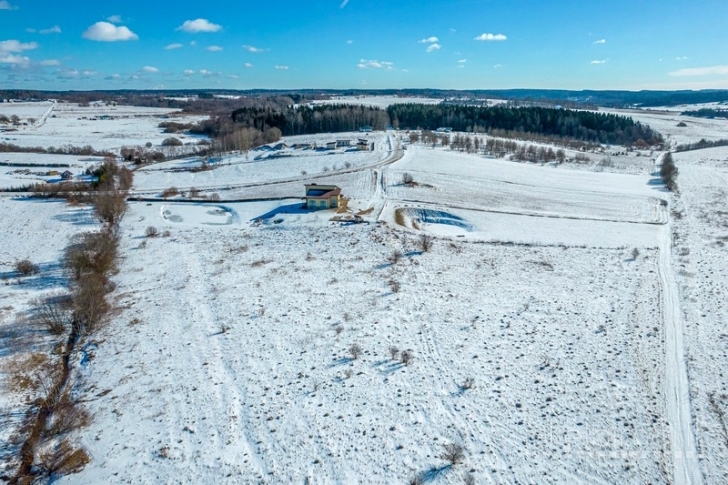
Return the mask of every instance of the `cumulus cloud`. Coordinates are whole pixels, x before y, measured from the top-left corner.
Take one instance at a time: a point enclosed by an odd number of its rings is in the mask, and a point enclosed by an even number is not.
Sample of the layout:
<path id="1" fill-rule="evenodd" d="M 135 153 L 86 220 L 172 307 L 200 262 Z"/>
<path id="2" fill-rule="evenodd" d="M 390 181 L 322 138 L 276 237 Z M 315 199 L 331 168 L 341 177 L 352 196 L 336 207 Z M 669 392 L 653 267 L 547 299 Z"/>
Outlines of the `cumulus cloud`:
<path id="1" fill-rule="evenodd" d="M 670 73 L 671 76 L 684 77 L 693 77 L 717 75 L 722 76 L 728 76 L 728 65 L 717 65 L 715 66 L 704 67 L 694 68 L 687 68 L 674 71 Z"/>
<path id="2" fill-rule="evenodd" d="M 467 63 L 467 59 L 461 59 L 457 61 L 458 63 L 462 64 Z"/>
<path id="3" fill-rule="evenodd" d="M 268 51 L 270 49 L 265 49 L 256 47 L 251 45 L 243 45 L 242 48 L 251 53 L 260 53 Z"/>
<path id="4" fill-rule="evenodd" d="M 342 8 L 342 9 L 348 4 L 349 0 L 343 0 L 341 4 L 340 3 L 340 8 Z"/>
<path id="5" fill-rule="evenodd" d="M 248 68 L 252 68 L 254 67 L 253 64 L 249 63 L 247 63 L 247 62 L 243 64 L 243 67 Z"/>
<path id="6" fill-rule="evenodd" d="M 0 10 L 16 10 L 19 8 L 16 6 L 12 5 L 6 0 L 0 0 Z"/>
<path id="7" fill-rule="evenodd" d="M 427 47 L 426 52 L 430 53 L 436 50 L 440 50 L 441 49 L 441 45 L 436 43 L 433 43 Z"/>
<path id="8" fill-rule="evenodd" d="M 507 36 L 500 34 L 484 33 L 474 38 L 474 40 L 479 41 L 503 41 L 507 40 Z"/>
<path id="9" fill-rule="evenodd" d="M 172 43 L 174 44 L 170 44 L 165 47 L 165 50 L 171 50 L 178 49 L 183 47 L 183 44 L 177 43 Z"/>
<path id="10" fill-rule="evenodd" d="M 215 45 L 213 45 L 208 47 L 207 46 L 206 50 L 212 52 L 218 52 L 223 50 L 223 48 L 222 47 Z"/>
<path id="11" fill-rule="evenodd" d="M 13 52 L 18 53 L 29 50 L 33 50 L 37 48 L 37 43 L 33 42 L 23 43 L 17 40 L 7 40 L 5 41 L 0 41 L 0 53 L 8 53 Z"/>
<path id="12" fill-rule="evenodd" d="M 122 22 L 122 19 L 120 15 L 112 15 L 107 18 L 107 20 L 108 22 L 117 24 Z"/>
<path id="13" fill-rule="evenodd" d="M 609 60 L 610 59 L 606 59 L 602 60 L 595 60 L 591 61 L 591 64 L 595 65 L 606 64 Z"/>
<path id="14" fill-rule="evenodd" d="M 217 32 L 223 28 L 219 25 L 213 23 L 206 19 L 199 18 L 195 20 L 187 20 L 179 27 L 175 30 L 179 30 L 190 33 L 213 32 Z"/>
<path id="15" fill-rule="evenodd" d="M 159 69 L 153 66 L 144 66 L 142 69 L 142 71 L 149 73 L 158 73 L 159 71 Z"/>
<path id="16" fill-rule="evenodd" d="M 273 69 L 280 70 L 289 70 L 289 66 L 285 65 L 277 65 L 273 67 L 275 68 Z"/>
<path id="17" fill-rule="evenodd" d="M 189 76 L 195 74 L 195 71 L 190 69 L 186 69 L 185 71 L 184 69 L 184 75 Z"/>
<path id="18" fill-rule="evenodd" d="M 58 66 L 61 64 L 59 60 L 55 59 L 47 59 L 49 60 L 44 60 L 39 63 L 40 66 L 45 66 L 43 67 L 52 66 Z"/>
<path id="19" fill-rule="evenodd" d="M 604 44 L 606 43 L 606 39 L 600 39 L 593 42 L 595 44 Z"/>
<path id="20" fill-rule="evenodd" d="M 4 53 L 0 51 L 0 64 L 9 64 L 19 66 L 26 66 L 30 63 L 30 59 L 28 57 L 9 53 Z"/>
<path id="21" fill-rule="evenodd" d="M 439 42 L 439 39 L 437 37 L 433 36 L 426 38 L 420 40 L 419 43 L 435 43 Z"/>
<path id="22" fill-rule="evenodd" d="M 138 36 L 125 26 L 117 26 L 111 23 L 102 21 L 94 24 L 85 30 L 82 37 L 89 40 L 104 42 L 124 41 L 133 40 L 138 40 Z"/>
<path id="23" fill-rule="evenodd" d="M 394 67 L 392 62 L 384 61 L 371 60 L 361 59 L 357 65 L 358 68 L 363 69 L 383 69 L 390 70 Z"/>

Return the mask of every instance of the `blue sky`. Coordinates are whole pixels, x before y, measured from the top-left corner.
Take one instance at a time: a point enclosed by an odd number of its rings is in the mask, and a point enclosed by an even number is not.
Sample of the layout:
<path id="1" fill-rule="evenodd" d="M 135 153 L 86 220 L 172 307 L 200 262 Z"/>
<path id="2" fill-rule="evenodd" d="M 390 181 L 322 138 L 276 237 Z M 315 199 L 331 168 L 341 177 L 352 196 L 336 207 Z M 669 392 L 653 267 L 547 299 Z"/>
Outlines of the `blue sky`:
<path id="1" fill-rule="evenodd" d="M 75 90 L 89 89 L 216 88 L 246 89 L 257 88 L 427 88 L 472 89 L 543 88 L 566 89 L 681 89 L 728 88 L 728 0 L 422 0 L 198 1 L 100 1 L 0 0 L 0 86 L 8 88 Z"/>

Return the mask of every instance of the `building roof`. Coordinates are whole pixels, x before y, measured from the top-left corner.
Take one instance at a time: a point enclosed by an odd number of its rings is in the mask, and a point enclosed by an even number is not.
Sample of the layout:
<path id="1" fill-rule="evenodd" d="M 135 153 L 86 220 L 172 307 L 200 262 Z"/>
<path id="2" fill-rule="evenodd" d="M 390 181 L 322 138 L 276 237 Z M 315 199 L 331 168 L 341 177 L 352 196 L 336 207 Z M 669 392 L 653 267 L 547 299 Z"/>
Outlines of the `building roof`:
<path id="1" fill-rule="evenodd" d="M 334 186 L 320 186 L 314 184 L 310 185 L 306 185 L 306 199 L 325 199 L 336 196 L 340 195 L 341 191 L 340 187 Z"/>

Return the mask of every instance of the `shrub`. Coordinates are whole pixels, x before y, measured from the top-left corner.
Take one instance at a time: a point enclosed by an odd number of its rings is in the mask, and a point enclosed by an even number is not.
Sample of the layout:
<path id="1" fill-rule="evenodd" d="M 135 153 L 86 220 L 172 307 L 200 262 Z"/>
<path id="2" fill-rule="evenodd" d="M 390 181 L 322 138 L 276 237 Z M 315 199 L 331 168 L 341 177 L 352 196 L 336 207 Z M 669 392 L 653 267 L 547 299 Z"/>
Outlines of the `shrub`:
<path id="1" fill-rule="evenodd" d="M 638 248 L 634 248 L 632 251 L 631 256 L 632 254 L 632 260 L 635 261 L 636 261 L 637 257 L 639 256 L 639 252 Z"/>
<path id="2" fill-rule="evenodd" d="M 413 185 L 414 181 L 413 177 L 410 173 L 406 172 L 402 174 L 402 184 L 406 186 L 408 186 Z"/>
<path id="3" fill-rule="evenodd" d="M 399 292 L 401 287 L 399 282 L 397 282 L 397 281 L 393 279 L 389 281 L 390 288 L 392 292 L 393 293 L 397 293 Z"/>
<path id="4" fill-rule="evenodd" d="M 444 460 L 450 463 L 451 467 L 458 464 L 464 459 L 464 450 L 462 446 L 458 444 L 454 443 L 448 443 L 443 445 L 443 450 L 439 457 Z"/>
<path id="5" fill-rule="evenodd" d="M 461 386 L 462 391 L 463 390 L 468 390 L 474 387 L 474 378 L 472 377 L 467 377 Z"/>
<path id="6" fill-rule="evenodd" d="M 15 271 L 23 276 L 27 276 L 33 274 L 37 274 L 39 271 L 39 267 L 27 259 L 16 262 L 15 267 Z"/>
<path id="7" fill-rule="evenodd" d="M 220 201 L 220 197 L 218 193 L 212 193 L 211 195 L 210 193 L 209 199 L 210 201 L 214 201 L 215 202 Z"/>
<path id="8" fill-rule="evenodd" d="M 36 307 L 36 320 L 42 325 L 46 327 L 51 334 L 56 335 L 60 335 L 64 333 L 67 326 L 71 323 L 70 312 L 71 299 L 69 295 L 56 295 L 35 303 Z"/>
<path id="9" fill-rule="evenodd" d="M 362 351 L 361 347 L 357 344 L 352 344 L 349 348 L 348 350 L 350 355 L 351 355 L 354 360 L 358 359 L 361 355 Z"/>
<path id="10" fill-rule="evenodd" d="M 126 197 L 126 192 L 112 190 L 98 193 L 95 199 L 95 211 L 100 220 L 106 223 L 109 227 L 113 227 L 117 226 L 123 217 L 127 210 Z"/>
<path id="11" fill-rule="evenodd" d="M 50 477 L 57 477 L 79 472 L 90 462 L 90 458 L 86 452 L 81 448 L 75 448 L 66 440 L 62 440 L 59 444 L 55 446 L 50 450 L 40 455 L 40 465 L 44 472 Z"/>
<path id="12" fill-rule="evenodd" d="M 180 140 L 174 137 L 169 137 L 165 139 L 164 139 L 161 144 L 163 146 L 182 146 L 183 144 Z"/>
<path id="13" fill-rule="evenodd" d="M 419 245 L 422 252 L 428 252 L 430 249 L 432 245 L 432 237 L 426 234 L 422 234 L 420 237 L 419 241 Z"/>
<path id="14" fill-rule="evenodd" d="M 148 226 L 145 231 L 145 236 L 149 238 L 158 237 L 159 233 L 157 228 L 153 226 Z"/>
<path id="15" fill-rule="evenodd" d="M 123 191 L 127 191 L 131 189 L 133 182 L 134 174 L 131 170 L 126 167 L 122 167 L 119 171 L 118 177 L 119 189 Z"/>
<path id="16" fill-rule="evenodd" d="M 388 349 L 388 351 L 392 360 L 396 360 L 397 356 L 399 353 L 399 349 L 395 346 L 390 346 Z"/>
<path id="17" fill-rule="evenodd" d="M 413 356 L 411 352 L 406 350 L 401 352 L 400 357 L 400 361 L 403 365 L 408 366 L 410 365 L 413 359 Z"/>
<path id="18" fill-rule="evenodd" d="M 395 264 L 396 264 L 400 261 L 403 256 L 402 252 L 398 250 L 394 250 L 390 256 L 389 258 L 389 262 L 394 265 Z"/>
<path id="19" fill-rule="evenodd" d="M 179 194 L 179 190 L 175 187 L 173 186 L 166 189 L 161 193 L 161 197 L 165 199 L 171 197 L 176 196 Z"/>

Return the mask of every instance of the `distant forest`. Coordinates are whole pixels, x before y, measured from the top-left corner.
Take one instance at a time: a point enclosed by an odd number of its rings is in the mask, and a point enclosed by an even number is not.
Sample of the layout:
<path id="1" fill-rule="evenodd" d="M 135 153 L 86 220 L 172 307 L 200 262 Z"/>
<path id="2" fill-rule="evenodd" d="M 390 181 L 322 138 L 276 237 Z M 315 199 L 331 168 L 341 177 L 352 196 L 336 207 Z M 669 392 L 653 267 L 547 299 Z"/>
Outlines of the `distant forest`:
<path id="1" fill-rule="evenodd" d="M 603 91 L 589 90 L 576 91 L 570 90 L 532 89 L 488 90 L 400 89 L 369 90 L 361 89 L 334 90 L 326 89 L 274 90 L 261 89 L 243 90 L 216 89 L 196 90 L 111 90 L 89 91 L 57 91 L 11 90 L 0 90 L 0 99 L 46 99 L 51 98 L 75 102 L 110 101 L 127 104 L 176 108 L 192 112 L 199 112 L 224 104 L 233 104 L 231 99 L 221 99 L 216 96 L 239 96 L 245 98 L 288 97 L 296 103 L 303 103 L 308 100 L 327 99 L 336 96 L 380 96 L 423 97 L 466 100 L 504 99 L 527 103 L 544 103 L 568 107 L 587 106 L 622 107 L 644 107 L 669 106 L 728 101 L 728 90 L 634 91 L 607 90 Z M 194 102 L 169 98 L 180 98 L 195 97 Z"/>
<path id="2" fill-rule="evenodd" d="M 495 106 L 486 108 L 466 106 L 454 106 L 411 104 L 390 105 L 387 111 L 394 126 L 400 129 L 418 129 L 435 130 L 440 127 L 451 127 L 454 131 L 488 133 L 493 130 L 503 130 L 553 136 L 568 139 L 609 144 L 652 146 L 662 142 L 662 136 L 648 126 L 640 124 L 629 117 L 596 112 L 534 107 L 520 107 L 516 108 Z"/>
<path id="3" fill-rule="evenodd" d="M 522 133 L 526 139 L 531 135 L 545 135 L 559 139 L 599 143 L 644 146 L 652 146 L 663 142 L 658 133 L 628 117 L 597 112 L 547 108 L 481 107 L 453 105 L 395 104 L 384 110 L 372 107 L 343 105 L 292 106 L 239 108 L 231 113 L 231 122 L 240 128 L 253 129 L 263 132 L 276 127 L 284 136 L 316 133 L 357 131 L 361 126 L 370 126 L 377 130 L 383 130 L 389 125 L 399 129 L 436 130 L 441 127 L 447 127 L 459 132 L 491 133 L 495 130 Z M 202 132 L 211 136 L 230 133 L 230 127 L 224 128 L 227 121 L 220 119 L 216 122 L 205 122 Z"/>
<path id="4" fill-rule="evenodd" d="M 702 108 L 702 109 L 691 111 L 685 111 L 680 114 L 683 115 L 695 117 L 708 118 L 712 119 L 717 117 L 722 118 L 728 118 L 728 109 L 716 109 Z"/>

